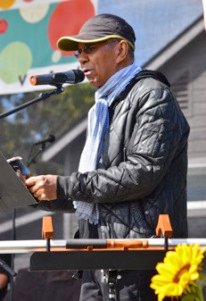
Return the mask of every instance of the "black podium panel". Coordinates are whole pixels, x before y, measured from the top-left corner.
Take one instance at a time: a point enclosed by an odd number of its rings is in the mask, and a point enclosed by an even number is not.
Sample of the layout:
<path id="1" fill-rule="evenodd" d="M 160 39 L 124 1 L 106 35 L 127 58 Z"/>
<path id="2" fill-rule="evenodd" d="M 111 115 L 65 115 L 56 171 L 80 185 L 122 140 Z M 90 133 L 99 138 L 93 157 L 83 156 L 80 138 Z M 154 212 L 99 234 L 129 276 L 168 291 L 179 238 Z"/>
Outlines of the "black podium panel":
<path id="1" fill-rule="evenodd" d="M 33 253 L 30 259 L 30 271 L 41 270 L 73 270 L 102 269 L 108 269 L 141 270 L 148 270 L 155 269 L 157 263 L 163 260 L 165 255 L 165 250 L 152 250 L 144 251 L 140 251 L 72 251 L 64 252 L 60 251 L 54 252 L 37 252 Z"/>

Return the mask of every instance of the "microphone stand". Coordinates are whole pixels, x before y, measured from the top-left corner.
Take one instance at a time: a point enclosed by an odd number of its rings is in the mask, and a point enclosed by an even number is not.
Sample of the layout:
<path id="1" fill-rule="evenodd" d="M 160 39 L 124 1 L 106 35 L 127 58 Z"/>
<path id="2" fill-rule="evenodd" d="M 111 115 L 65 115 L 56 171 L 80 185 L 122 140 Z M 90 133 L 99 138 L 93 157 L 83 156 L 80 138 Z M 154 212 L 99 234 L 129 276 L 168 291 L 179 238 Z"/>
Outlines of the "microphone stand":
<path id="1" fill-rule="evenodd" d="M 0 114 L 0 119 L 1 119 L 19 111 L 42 100 L 46 100 L 48 98 L 53 95 L 57 95 L 63 92 L 64 90 L 61 84 L 55 86 L 57 88 L 49 92 L 44 93 L 40 93 L 38 97 L 14 108 L 6 112 Z M 6 265 L 1 263 L 0 261 L 0 265 L 3 265 L 4 269 L 5 267 L 12 277 L 11 278 L 11 289 L 10 300 L 13 301 L 13 277 L 17 274 L 13 271 L 14 261 L 14 254 L 12 257 L 12 261 L 11 266 L 13 267 L 9 270 L 8 271 L 8 267 L 4 266 Z M 13 209 L 12 224 L 12 228 L 13 236 L 12 234 L 14 241 L 16 238 L 16 226 L 15 222 L 16 218 L 16 209 Z"/>
<path id="2" fill-rule="evenodd" d="M 33 158 L 31 155 L 35 145 L 33 145 L 29 156 L 30 159 L 28 159 L 27 164 L 26 164 L 28 168 L 32 163 L 36 163 L 36 160 L 39 155 L 44 151 L 46 147 L 46 143 L 44 143 L 46 142 L 42 143 L 38 150 L 33 156 Z"/>
<path id="3" fill-rule="evenodd" d="M 39 94 L 39 96 L 38 97 L 31 100 L 8 111 L 0 114 L 0 119 L 1 119 L 19 111 L 42 100 L 46 100 L 48 98 L 53 95 L 57 95 L 63 92 L 64 91 L 64 87 L 63 89 L 62 85 L 56 85 L 56 89 L 53 90 L 49 92 Z"/>

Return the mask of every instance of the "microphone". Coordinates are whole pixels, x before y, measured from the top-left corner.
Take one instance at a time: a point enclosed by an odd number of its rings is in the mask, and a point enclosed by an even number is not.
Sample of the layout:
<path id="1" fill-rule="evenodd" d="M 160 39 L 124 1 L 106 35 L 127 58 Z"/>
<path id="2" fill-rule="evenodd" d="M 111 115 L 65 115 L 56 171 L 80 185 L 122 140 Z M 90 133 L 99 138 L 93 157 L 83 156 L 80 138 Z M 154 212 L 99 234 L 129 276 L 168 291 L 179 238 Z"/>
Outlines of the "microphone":
<path id="1" fill-rule="evenodd" d="M 64 84 L 64 83 L 75 84 L 83 81 L 85 77 L 84 74 L 81 70 L 77 69 L 78 70 L 73 70 L 64 72 L 56 73 L 52 73 L 43 75 L 39 75 L 31 76 L 30 79 L 30 83 L 33 85 L 55 85 L 53 86 Z"/>
<path id="2" fill-rule="evenodd" d="M 48 137 L 33 144 L 36 145 L 40 145 L 48 143 L 52 143 L 56 140 L 55 136 L 50 134 Z"/>

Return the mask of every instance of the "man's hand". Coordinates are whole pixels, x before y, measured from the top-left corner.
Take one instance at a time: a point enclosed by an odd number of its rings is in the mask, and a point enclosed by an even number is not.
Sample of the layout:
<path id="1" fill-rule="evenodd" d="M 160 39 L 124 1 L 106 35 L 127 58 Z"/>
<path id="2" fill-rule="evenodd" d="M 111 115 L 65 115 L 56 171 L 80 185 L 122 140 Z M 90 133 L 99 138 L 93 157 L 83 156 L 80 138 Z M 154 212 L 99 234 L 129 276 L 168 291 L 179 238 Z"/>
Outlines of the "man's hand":
<path id="1" fill-rule="evenodd" d="M 57 199 L 57 176 L 55 175 L 42 175 L 38 176 L 33 176 L 27 179 L 26 179 L 25 183 L 27 187 L 37 200 L 42 201 L 42 200 L 46 200 L 51 201 Z"/>

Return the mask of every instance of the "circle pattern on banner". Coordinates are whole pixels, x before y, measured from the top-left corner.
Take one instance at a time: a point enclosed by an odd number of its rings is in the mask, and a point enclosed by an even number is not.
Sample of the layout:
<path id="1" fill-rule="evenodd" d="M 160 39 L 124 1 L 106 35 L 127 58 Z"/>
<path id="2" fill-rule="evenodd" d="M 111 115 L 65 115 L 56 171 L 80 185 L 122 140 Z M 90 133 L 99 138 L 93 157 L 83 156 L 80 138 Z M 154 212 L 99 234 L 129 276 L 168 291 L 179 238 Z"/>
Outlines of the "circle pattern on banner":
<path id="1" fill-rule="evenodd" d="M 20 14 L 25 21 L 29 23 L 36 23 L 40 21 L 45 17 L 47 13 L 49 8 L 49 4 L 40 4 L 42 5 L 37 5 L 34 7 L 25 7 L 20 9 Z"/>
<path id="2" fill-rule="evenodd" d="M 0 8 L 4 9 L 8 9 L 9 8 L 17 1 L 15 0 L 0 0 Z"/>
<path id="3" fill-rule="evenodd" d="M 17 41 L 16 41 L 7 45 L 0 54 L 0 65 L 5 67 L 4 69 L 0 69 L 0 76 L 1 80 L 8 84 L 11 84 L 16 82 L 20 80 L 20 78 L 25 76 L 32 65 L 32 54 L 30 48 L 24 43 Z"/>
<path id="4" fill-rule="evenodd" d="M 8 21 L 7 23 L 6 19 L 0 19 L 0 34 L 4 34 L 7 30 L 8 26 Z"/>
<path id="5" fill-rule="evenodd" d="M 54 50 L 58 50 L 57 44 L 57 40 L 62 36 L 70 35 L 74 35 L 78 33 L 80 29 L 87 19 L 91 18 L 95 14 L 94 10 L 94 6 L 92 4 L 90 0 L 84 0 L 84 5 L 82 0 L 72 0 L 70 1 L 65 1 L 57 5 L 57 6 L 53 12 L 49 21 L 48 28 L 48 36 L 51 46 Z M 66 56 L 71 54 L 73 57 L 73 52 L 67 52 L 61 51 L 62 55 Z"/>
<path id="6" fill-rule="evenodd" d="M 57 48 L 57 41 L 61 36 L 77 34 L 86 20 L 95 15 L 95 8 L 92 0 L 52 0 L 51 2 L 42 0 L 37 1 L 33 0 L 0 0 L 0 65 L 0 82 L 4 84 L 6 93 L 12 89 L 12 93 L 16 90 L 31 89 L 28 86 L 27 76 L 30 69 L 41 68 L 43 69 L 48 67 L 52 69 L 52 65 L 78 63 L 73 52 L 64 52 Z M 34 5 L 35 1 L 39 3 Z"/>
<path id="7" fill-rule="evenodd" d="M 52 62 L 57 63 L 61 58 L 61 51 L 59 50 L 57 50 L 53 52 L 52 57 Z"/>

